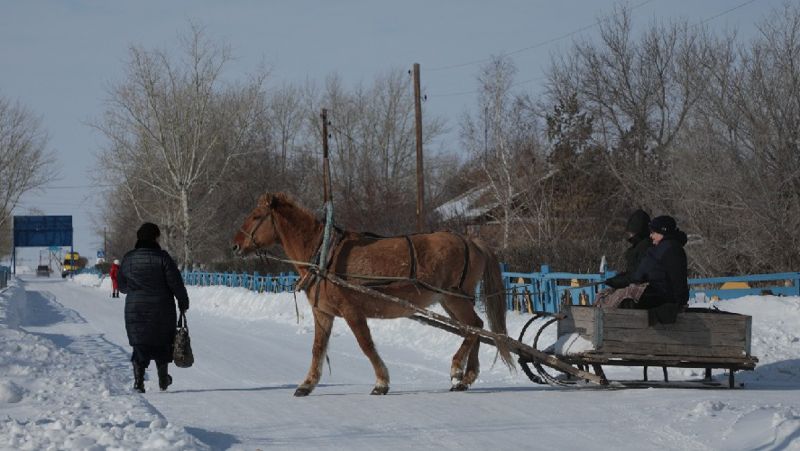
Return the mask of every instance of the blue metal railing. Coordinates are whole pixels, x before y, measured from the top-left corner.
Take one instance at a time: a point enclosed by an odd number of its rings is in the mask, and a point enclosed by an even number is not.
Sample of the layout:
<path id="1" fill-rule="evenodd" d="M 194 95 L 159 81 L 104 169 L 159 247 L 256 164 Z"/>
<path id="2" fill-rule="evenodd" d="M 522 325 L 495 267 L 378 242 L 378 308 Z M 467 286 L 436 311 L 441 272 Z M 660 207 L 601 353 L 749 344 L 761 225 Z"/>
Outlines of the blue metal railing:
<path id="1" fill-rule="evenodd" d="M 8 267 L 4 266 L 0 266 L 0 289 L 7 287 L 11 276 L 11 269 Z"/>
<path id="2" fill-rule="evenodd" d="M 218 286 L 241 287 L 258 292 L 268 292 L 273 293 L 293 291 L 299 277 L 293 273 L 287 273 L 260 275 L 256 272 L 252 273 L 216 273 L 192 271 L 185 271 L 182 273 L 185 284 L 196 286 Z"/>
<path id="3" fill-rule="evenodd" d="M 551 272 L 548 265 L 542 265 L 539 271 L 527 273 L 506 271 L 506 264 L 501 264 L 506 293 L 507 309 L 517 311 L 539 311 L 558 312 L 561 304 L 567 301 L 575 305 L 590 305 L 594 303 L 598 290 L 605 287 L 601 282 L 616 274 L 613 270 L 602 274 L 586 274 L 559 272 Z"/>
<path id="4" fill-rule="evenodd" d="M 104 275 L 102 271 L 99 269 L 95 267 L 84 267 L 72 272 L 73 275 L 86 274 L 92 274 L 100 276 Z"/>
<path id="5" fill-rule="evenodd" d="M 689 279 L 690 291 L 690 297 L 695 298 L 702 295 L 708 298 L 728 299 L 751 295 L 769 294 L 787 296 L 800 296 L 800 272 L 789 272 L 787 273 L 759 274 L 754 275 L 704 278 L 697 278 Z M 749 284 L 754 283 L 760 286 L 751 288 L 722 289 L 718 286 L 730 282 L 745 282 Z"/>
<path id="6" fill-rule="evenodd" d="M 502 264 L 502 273 L 506 295 L 507 309 L 517 311 L 537 311 L 558 312 L 563 302 L 570 302 L 574 305 L 592 305 L 596 298 L 598 291 L 606 287 L 602 282 L 617 273 L 610 271 L 600 274 L 587 274 L 560 272 L 551 272 L 546 264 L 538 270 L 529 273 L 507 271 L 506 265 Z M 708 298 L 729 299 L 749 295 L 759 295 L 767 293 L 789 296 L 800 296 L 800 272 L 765 274 L 709 278 L 692 278 L 688 280 L 690 288 L 690 298 Z M 299 277 L 293 273 L 286 273 L 261 275 L 257 273 L 217 273 L 193 271 L 183 271 L 183 278 L 186 285 L 242 287 L 253 291 L 275 293 L 293 291 Z M 720 289 L 721 285 L 727 282 L 743 282 L 760 285 L 755 288 L 731 289 Z"/>

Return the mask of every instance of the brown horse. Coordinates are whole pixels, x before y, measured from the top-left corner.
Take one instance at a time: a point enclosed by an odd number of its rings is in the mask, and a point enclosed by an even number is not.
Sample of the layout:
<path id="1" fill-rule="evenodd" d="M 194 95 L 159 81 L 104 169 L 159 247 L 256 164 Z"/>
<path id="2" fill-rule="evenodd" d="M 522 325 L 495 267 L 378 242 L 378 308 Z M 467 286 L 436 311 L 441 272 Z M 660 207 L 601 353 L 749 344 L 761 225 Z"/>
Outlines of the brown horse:
<path id="1" fill-rule="evenodd" d="M 438 232 L 386 238 L 344 231 L 339 233 L 331 248 L 329 264 L 327 270 L 353 284 L 366 285 L 383 293 L 407 300 L 422 309 L 438 301 L 452 318 L 472 326 L 483 327 L 483 322 L 474 310 L 474 294 L 479 280 L 484 279 L 483 293 L 496 294 L 485 297 L 486 309 L 491 331 L 506 334 L 504 296 L 498 295 L 503 288 L 498 260 L 483 244 L 450 232 Z M 309 277 L 310 282 L 305 288 L 316 323 L 311 365 L 307 375 L 295 392 L 295 396 L 307 396 L 318 384 L 334 318 L 338 316 L 344 318 L 354 334 L 359 345 L 374 367 L 376 382 L 371 394 L 387 394 L 389 387 L 389 373 L 372 340 L 366 318 L 396 318 L 409 316 L 414 312 L 406 307 L 338 285 L 325 278 Z M 309 275 L 309 266 L 303 263 L 314 260 L 323 239 L 324 224 L 285 194 L 264 194 L 234 237 L 233 252 L 243 255 L 277 244 L 281 245 L 303 280 Z M 475 334 L 466 337 L 451 360 L 451 390 L 465 390 L 477 379 L 479 372 L 478 350 L 480 342 Z M 504 349 L 500 356 L 509 366 L 513 366 L 510 355 Z"/>

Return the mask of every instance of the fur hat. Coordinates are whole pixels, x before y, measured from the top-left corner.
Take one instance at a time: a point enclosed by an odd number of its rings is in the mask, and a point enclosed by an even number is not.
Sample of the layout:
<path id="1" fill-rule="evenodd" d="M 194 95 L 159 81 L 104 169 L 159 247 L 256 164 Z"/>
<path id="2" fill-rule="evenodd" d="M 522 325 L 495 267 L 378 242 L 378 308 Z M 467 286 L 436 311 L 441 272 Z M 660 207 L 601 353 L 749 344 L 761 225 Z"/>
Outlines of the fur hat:
<path id="1" fill-rule="evenodd" d="M 118 259 L 114 259 L 113 262 L 113 264 L 118 265 L 120 264 L 120 261 Z"/>
<path id="2" fill-rule="evenodd" d="M 160 235 L 160 231 L 157 225 L 152 223 L 147 222 L 141 225 L 137 232 L 137 239 L 141 241 L 156 241 Z"/>
<path id="3" fill-rule="evenodd" d="M 673 217 L 664 215 L 666 216 L 659 216 L 650 221 L 649 226 L 650 230 L 657 233 L 664 235 L 668 235 L 677 232 L 677 225 L 675 220 Z"/>

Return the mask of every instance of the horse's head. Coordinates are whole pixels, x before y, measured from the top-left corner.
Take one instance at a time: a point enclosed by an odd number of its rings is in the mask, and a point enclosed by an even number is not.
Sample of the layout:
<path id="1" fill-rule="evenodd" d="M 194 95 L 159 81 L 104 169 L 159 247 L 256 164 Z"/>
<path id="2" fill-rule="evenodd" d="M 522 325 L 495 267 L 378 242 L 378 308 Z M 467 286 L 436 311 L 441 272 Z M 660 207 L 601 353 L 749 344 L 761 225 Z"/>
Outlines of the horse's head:
<path id="1" fill-rule="evenodd" d="M 273 217 L 275 208 L 280 197 L 269 193 L 260 196 L 256 206 L 245 219 L 242 225 L 233 238 L 233 244 L 232 249 L 234 253 L 241 256 L 246 255 L 260 248 L 265 248 L 270 246 L 276 242 L 278 238 Z"/>

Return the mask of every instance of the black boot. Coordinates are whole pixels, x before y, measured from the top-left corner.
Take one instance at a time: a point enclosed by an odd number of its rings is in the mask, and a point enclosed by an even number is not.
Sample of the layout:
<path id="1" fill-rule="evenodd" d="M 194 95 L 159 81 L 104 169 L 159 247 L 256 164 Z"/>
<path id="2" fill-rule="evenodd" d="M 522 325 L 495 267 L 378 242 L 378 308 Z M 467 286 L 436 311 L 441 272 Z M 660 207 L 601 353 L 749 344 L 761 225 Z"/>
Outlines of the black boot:
<path id="1" fill-rule="evenodd" d="M 131 362 L 133 366 L 134 380 L 134 390 L 140 393 L 145 393 L 144 382 L 145 367 L 140 363 L 136 361 Z"/>
<path id="2" fill-rule="evenodd" d="M 168 363 L 157 363 L 157 368 L 159 384 L 160 391 L 165 391 L 168 387 L 168 386 L 172 384 L 172 377 L 168 373 Z"/>

